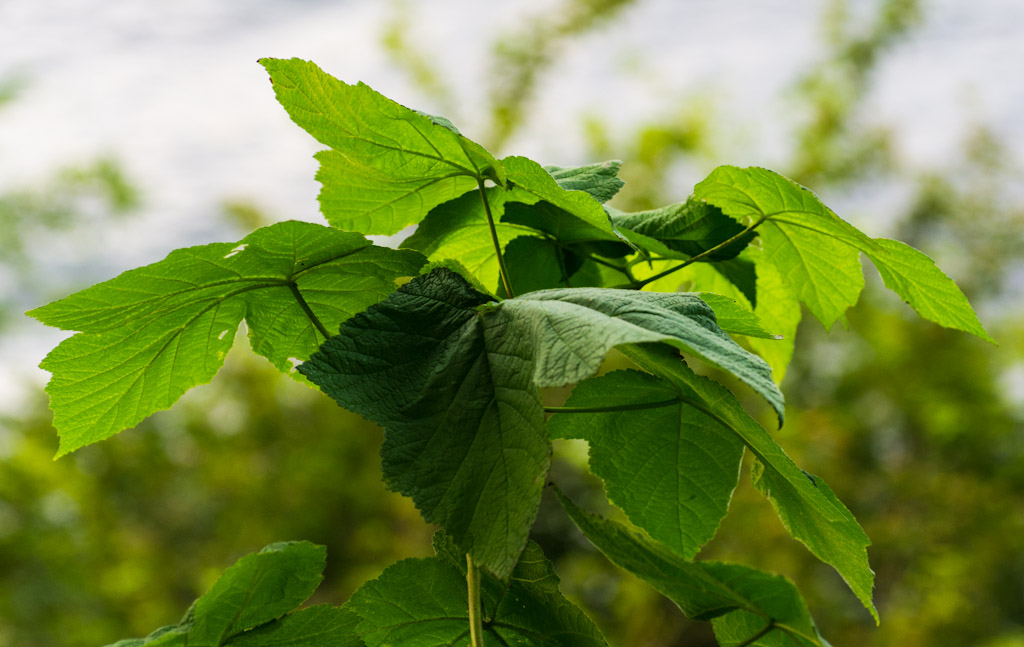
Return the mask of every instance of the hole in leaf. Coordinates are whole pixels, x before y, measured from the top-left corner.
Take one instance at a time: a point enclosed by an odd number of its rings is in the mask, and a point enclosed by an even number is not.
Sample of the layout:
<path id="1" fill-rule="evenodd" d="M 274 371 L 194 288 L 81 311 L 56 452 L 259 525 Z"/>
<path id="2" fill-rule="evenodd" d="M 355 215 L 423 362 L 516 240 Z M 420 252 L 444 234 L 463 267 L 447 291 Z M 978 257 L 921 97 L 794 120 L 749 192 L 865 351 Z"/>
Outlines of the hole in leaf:
<path id="1" fill-rule="evenodd" d="M 240 244 L 233 249 L 227 254 L 224 257 L 225 259 L 233 256 L 237 254 L 245 249 L 247 245 L 245 244 Z"/>

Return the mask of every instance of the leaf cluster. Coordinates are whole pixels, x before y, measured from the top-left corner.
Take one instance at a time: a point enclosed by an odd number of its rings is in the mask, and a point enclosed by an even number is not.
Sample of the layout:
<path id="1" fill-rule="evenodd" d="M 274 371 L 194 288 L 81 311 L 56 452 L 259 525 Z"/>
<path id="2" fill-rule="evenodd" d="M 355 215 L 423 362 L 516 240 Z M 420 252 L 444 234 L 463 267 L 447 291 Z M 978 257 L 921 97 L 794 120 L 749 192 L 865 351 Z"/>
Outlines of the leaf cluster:
<path id="1" fill-rule="evenodd" d="M 865 532 L 822 479 L 801 470 L 727 388 L 689 368 L 696 361 L 745 385 L 784 420 L 782 380 L 803 306 L 828 329 L 856 302 L 864 285 L 860 253 L 872 260 L 888 286 L 927 319 L 990 339 L 957 286 L 922 253 L 897 241 L 872 239 L 838 217 L 809 190 L 767 169 L 720 166 L 678 204 L 627 214 L 605 205 L 622 188 L 617 161 L 574 167 L 545 166 L 524 157 L 496 158 L 446 120 L 403 107 L 362 84 L 347 85 L 304 60 L 264 59 L 278 100 L 295 122 L 328 148 L 319 154 L 320 207 L 330 227 L 289 221 L 257 230 L 241 241 L 191 247 L 29 313 L 46 323 L 77 332 L 43 360 L 63 454 L 107 437 L 174 403 L 187 389 L 213 379 L 244 318 L 252 348 L 279 369 L 315 385 L 338 403 L 385 428 L 381 467 L 388 487 L 410 497 L 427 521 L 441 526 L 434 559 L 400 561 L 357 592 L 342 611 L 309 609 L 281 618 L 305 597 L 268 612 L 209 613 L 205 595 L 180 624 L 134 644 L 229 644 L 236 639 L 258 645 L 285 644 L 273 636 L 337 625 L 347 638 L 312 644 L 423 645 L 481 644 L 603 645 L 592 623 L 557 592 L 557 579 L 529 536 L 548 477 L 553 437 L 587 440 L 592 469 L 635 530 L 584 511 L 559 494 L 570 520 L 612 562 L 642 578 L 695 619 L 712 620 L 721 644 L 824 645 L 796 588 L 783 578 L 741 566 L 694 560 L 726 515 L 745 451 L 754 455 L 753 479 L 792 536 L 839 573 L 875 618 Z M 418 228 L 397 250 L 373 246 L 364 235 L 393 234 L 411 225 Z M 613 347 L 630 357 L 638 369 L 597 376 Z M 544 407 L 541 389 L 576 385 L 564 407 Z M 236 618 L 214 630 L 201 629 L 214 618 Z M 291 567 L 269 566 L 277 578 Z M 685 279 L 694 292 L 675 291 Z"/>

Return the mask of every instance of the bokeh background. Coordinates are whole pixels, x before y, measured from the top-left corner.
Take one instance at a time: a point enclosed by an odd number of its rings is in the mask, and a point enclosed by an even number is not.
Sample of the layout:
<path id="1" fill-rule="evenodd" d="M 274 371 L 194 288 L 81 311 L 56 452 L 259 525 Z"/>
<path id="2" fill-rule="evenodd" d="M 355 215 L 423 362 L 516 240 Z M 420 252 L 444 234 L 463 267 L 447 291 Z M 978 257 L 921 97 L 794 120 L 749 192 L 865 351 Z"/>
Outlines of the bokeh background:
<path id="1" fill-rule="evenodd" d="M 844 328 L 827 332 L 805 320 L 787 379 L 788 421 L 775 436 L 803 468 L 825 477 L 870 535 L 882 625 L 877 628 L 835 574 L 789 537 L 744 475 L 725 524 L 701 556 L 744 561 L 791 577 L 802 590 L 825 636 L 836 645 L 1020 647 L 1024 643 L 1024 5 L 1016 0 L 686 0 L 559 0 L 510 3 L 327 0 L 143 3 L 126 0 L 0 1 L 0 646 L 101 645 L 169 623 L 235 559 L 273 541 L 300 537 L 328 545 L 328 572 L 316 601 L 338 603 L 393 560 L 428 554 L 431 532 L 407 499 L 383 490 L 379 469 L 381 430 L 273 370 L 240 342 L 215 380 L 138 427 L 54 463 L 57 440 L 42 391 L 47 375 L 34 366 L 63 335 L 23 317 L 21 312 L 187 245 L 239 238 L 256 226 L 284 219 L 317 220 L 314 142 L 288 120 L 255 59 L 265 56 L 309 58 L 344 81 L 362 80 L 406 105 L 451 118 L 465 133 L 502 155 L 516 153 L 562 166 L 618 157 L 627 184 L 614 206 L 632 210 L 679 200 L 718 164 L 766 165 L 813 188 L 837 212 L 871 235 L 897 237 L 929 253 L 966 291 L 1000 347 L 922 322 L 882 286 L 868 265 L 868 287 Z M 590 612 L 614 646 L 714 645 L 708 625 L 689 622 L 667 601 L 587 547 L 548 500 L 533 534 L 556 564 L 566 593 Z M 600 496 L 600 484 L 584 473 L 585 447 L 559 445 L 554 477 L 580 500 Z"/>

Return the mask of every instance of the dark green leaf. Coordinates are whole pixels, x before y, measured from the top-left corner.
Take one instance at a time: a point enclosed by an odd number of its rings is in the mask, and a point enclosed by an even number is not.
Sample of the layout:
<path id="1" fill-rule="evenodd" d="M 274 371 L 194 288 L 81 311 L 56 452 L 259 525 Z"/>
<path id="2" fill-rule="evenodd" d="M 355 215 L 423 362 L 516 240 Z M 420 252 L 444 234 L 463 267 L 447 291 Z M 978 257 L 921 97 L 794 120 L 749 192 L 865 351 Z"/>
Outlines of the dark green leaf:
<path id="1" fill-rule="evenodd" d="M 605 203 L 617 194 L 625 183 L 617 176 L 622 163 L 619 159 L 577 167 L 562 167 L 551 165 L 543 167 L 556 181 L 563 189 L 588 192 L 595 200 L 601 203 Z"/>
<path id="2" fill-rule="evenodd" d="M 424 260 L 418 253 L 376 247 L 359 235 L 308 223 L 286 222 L 257 230 L 238 243 L 219 243 L 177 250 L 162 261 L 131 271 L 28 313 L 47 324 L 81 332 L 58 345 L 40 365 L 54 374 L 47 388 L 54 413 L 54 424 L 61 435 L 59 456 L 108 437 L 173 404 L 188 389 L 213 379 L 233 342 L 237 326 L 244 317 L 249 327 L 252 348 L 282 370 L 291 370 L 291 358 L 306 359 L 325 338 L 319 326 L 332 331 L 341 322 L 392 292 L 398 277 L 415 274 Z"/>
<path id="3" fill-rule="evenodd" d="M 384 474 L 389 487 L 411 496 L 427 520 L 441 525 L 475 561 L 503 578 L 509 573 L 532 525 L 550 458 L 537 386 L 564 386 L 592 376 L 611 347 L 625 343 L 666 341 L 738 376 L 767 398 L 782 416 L 782 399 L 764 362 L 738 347 L 715 323 L 712 311 L 695 296 L 586 288 L 538 291 L 498 303 L 471 288 L 460 276 L 441 268 L 402 287 L 386 300 L 344 323 L 339 333 L 298 369 L 340 404 L 384 426 L 388 433 L 382 451 Z"/>
<path id="4" fill-rule="evenodd" d="M 313 593 L 323 578 L 321 574 L 325 566 L 326 548 L 306 542 L 288 542 L 269 545 L 258 553 L 246 556 L 224 572 L 212 588 L 195 602 L 188 644 L 195 647 L 222 645 L 228 638 L 281 617 L 296 608 Z"/>
<path id="5" fill-rule="evenodd" d="M 307 599 L 319 585 L 325 565 L 326 548 L 306 542 L 282 542 L 267 546 L 259 552 L 245 556 L 224 572 L 207 593 L 195 601 L 178 624 L 162 627 L 143 639 L 122 640 L 109 647 L 217 647 L 228 644 L 244 647 L 274 647 L 301 644 L 310 647 L 360 647 L 360 643 L 345 638 L 351 635 L 351 619 L 329 607 L 316 607 L 284 617 Z"/>
<path id="6" fill-rule="evenodd" d="M 354 613 L 345 608 L 326 605 L 318 605 L 297 611 L 275 621 L 238 635 L 226 642 L 231 647 L 365 647 L 355 630 L 361 619 Z"/>
<path id="7" fill-rule="evenodd" d="M 572 520 L 590 542 L 615 564 L 642 579 L 671 600 L 690 618 L 698 620 L 714 620 L 716 633 L 725 645 L 737 645 L 772 622 L 773 628 L 757 645 L 819 647 L 826 645 L 818 633 L 805 604 L 793 584 L 784 578 L 739 565 L 714 562 L 691 562 L 659 543 L 631 531 L 619 524 L 584 511 L 559 492 L 561 503 Z"/>
<path id="8" fill-rule="evenodd" d="M 452 554 L 450 547 L 436 558 L 404 560 L 386 569 L 380 577 L 363 585 L 346 606 L 364 619 L 356 629 L 369 647 L 409 647 L 466 646 L 470 644 L 467 612 L 468 606 L 464 561 Z M 482 574 L 481 597 L 486 645 L 528 645 L 542 647 L 598 647 L 606 644 L 596 627 L 585 615 L 558 592 L 558 579 L 539 547 L 531 542 L 526 547 L 507 585 L 486 574 Z"/>
<path id="9" fill-rule="evenodd" d="M 512 240 L 505 249 L 505 260 L 510 272 L 510 278 L 514 293 L 519 295 L 538 290 L 573 286 L 570 278 L 581 266 L 582 258 L 567 251 L 552 240 L 529 236 L 522 236 Z M 499 296 L 506 297 L 503 287 L 499 285 L 498 292 Z"/>
<path id="10" fill-rule="evenodd" d="M 883 278 L 885 285 L 896 293 L 924 318 L 947 327 L 968 332 L 988 341 L 994 342 L 979 321 L 972 307 L 955 282 L 942 272 L 927 255 L 898 241 L 885 239 L 874 240 L 887 253 L 867 253 Z"/>
<path id="11" fill-rule="evenodd" d="M 492 300 L 474 289 L 460 276 L 442 268 L 403 286 L 385 301 L 342 324 L 340 333 L 298 369 L 340 404 L 385 427 L 387 433 L 382 452 L 384 476 L 389 487 L 411 497 L 428 521 L 442 525 L 476 562 L 504 578 L 511 572 L 535 517 L 550 455 L 537 386 L 532 383 L 533 363 L 529 340 L 514 335 L 492 334 L 480 309 Z"/>
<path id="12" fill-rule="evenodd" d="M 877 613 L 872 602 L 873 574 L 868 563 L 866 549 L 870 541 L 849 510 L 838 500 L 821 479 L 809 475 L 798 467 L 762 427 L 748 415 L 734 395 L 716 382 L 695 374 L 683 363 L 654 347 L 628 346 L 621 350 L 642 367 L 666 378 L 678 389 L 683 401 L 717 424 L 709 427 L 723 433 L 733 433 L 744 442 L 764 468 L 755 481 L 772 502 L 790 533 L 807 546 L 813 554 L 836 569 L 864 605 L 877 620 Z"/>
<path id="13" fill-rule="evenodd" d="M 317 176 L 324 186 L 320 199 L 323 212 L 331 225 L 368 234 L 391 234 L 422 219 L 430 209 L 477 187 L 479 181 L 489 179 L 504 185 L 504 176 L 500 164 L 482 147 L 457 133 L 448 121 L 429 117 L 391 101 L 363 84 L 349 85 L 326 74 L 315 64 L 297 59 L 261 59 L 261 63 L 270 74 L 278 100 L 296 123 L 332 150 L 316 155 L 322 166 Z"/>
<path id="14" fill-rule="evenodd" d="M 693 257 L 706 252 L 741 234 L 745 228 L 734 219 L 723 214 L 721 209 L 692 198 L 687 201 L 648 211 L 631 213 L 612 212 L 612 223 L 621 230 L 627 229 L 660 242 L 683 258 Z M 720 261 L 732 259 L 742 251 L 757 234 L 751 232 L 741 236 L 732 243 L 707 255 L 705 259 L 709 261 Z"/>
<path id="15" fill-rule="evenodd" d="M 567 407 L 612 407 L 676 401 L 668 406 L 610 413 L 567 413 L 554 415 L 548 422 L 552 438 L 579 438 L 589 442 L 591 470 L 604 481 L 609 499 L 621 508 L 632 522 L 689 559 L 713 536 L 726 512 L 738 478 L 744 443 L 731 434 L 721 434 L 714 429 L 714 422 L 681 401 L 672 385 L 649 374 L 635 371 L 617 371 L 579 383 L 566 403 Z"/>

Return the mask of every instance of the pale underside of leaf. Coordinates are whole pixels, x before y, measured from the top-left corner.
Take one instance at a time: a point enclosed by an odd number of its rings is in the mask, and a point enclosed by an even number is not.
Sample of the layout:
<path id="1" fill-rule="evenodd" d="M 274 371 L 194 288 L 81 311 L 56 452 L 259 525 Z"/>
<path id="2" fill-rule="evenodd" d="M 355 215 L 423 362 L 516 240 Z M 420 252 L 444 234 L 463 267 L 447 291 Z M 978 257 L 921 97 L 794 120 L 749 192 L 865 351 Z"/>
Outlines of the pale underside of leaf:
<path id="1" fill-rule="evenodd" d="M 540 341 L 536 354 L 535 382 L 540 386 L 561 386 L 578 382 L 596 373 L 605 354 L 612 348 L 621 344 L 651 342 L 666 342 L 734 375 L 751 387 L 771 405 L 781 421 L 784 415 L 783 396 L 771 378 L 771 369 L 758 357 L 740 348 L 716 323 L 713 311 L 695 295 L 680 293 L 659 293 L 593 288 L 543 290 L 530 293 L 502 303 L 499 312 L 513 314 L 509 322 L 511 328 Z"/>

